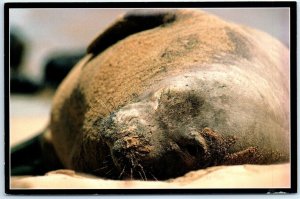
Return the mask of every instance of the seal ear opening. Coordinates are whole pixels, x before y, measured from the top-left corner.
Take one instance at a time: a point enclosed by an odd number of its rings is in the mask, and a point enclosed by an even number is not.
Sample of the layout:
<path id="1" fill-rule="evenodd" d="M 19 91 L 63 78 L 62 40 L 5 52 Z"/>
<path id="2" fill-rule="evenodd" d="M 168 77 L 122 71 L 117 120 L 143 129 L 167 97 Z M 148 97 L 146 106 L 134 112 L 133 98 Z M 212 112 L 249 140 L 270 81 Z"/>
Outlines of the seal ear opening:
<path id="1" fill-rule="evenodd" d="M 117 21 L 108 28 L 89 45 L 87 49 L 87 53 L 92 53 L 94 56 L 100 53 L 110 46 L 123 39 L 133 34 L 150 29 L 163 25 L 165 25 L 174 21 L 175 21 L 175 11 L 159 11 L 139 10 L 131 12 L 127 13 L 124 17 Z"/>

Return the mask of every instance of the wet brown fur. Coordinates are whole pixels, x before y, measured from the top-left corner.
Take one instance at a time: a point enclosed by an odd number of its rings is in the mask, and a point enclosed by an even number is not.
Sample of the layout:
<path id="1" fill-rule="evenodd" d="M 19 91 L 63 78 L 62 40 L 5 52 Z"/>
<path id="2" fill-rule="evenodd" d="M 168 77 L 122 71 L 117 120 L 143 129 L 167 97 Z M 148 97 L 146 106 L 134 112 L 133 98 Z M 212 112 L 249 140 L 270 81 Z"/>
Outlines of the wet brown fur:
<path id="1" fill-rule="evenodd" d="M 279 100 L 280 116 L 276 113 L 273 119 L 284 129 L 288 130 L 288 81 L 286 72 L 287 66 L 279 67 L 286 64 L 281 58 L 277 58 L 288 52 L 278 41 L 261 32 L 245 27 L 226 22 L 204 12 L 196 11 L 181 10 L 172 12 L 175 20 L 163 26 L 159 26 L 130 35 L 124 39 L 118 41 L 98 54 L 92 51 L 77 65 L 59 88 L 53 102 L 50 129 L 53 135 L 53 142 L 57 153 L 65 167 L 82 170 L 86 172 L 99 171 L 102 175 L 126 178 L 134 177 L 143 179 L 150 178 L 155 179 L 155 175 L 146 172 L 144 167 L 133 152 L 128 153 L 131 166 L 117 169 L 111 166 L 115 164 L 110 154 L 112 145 L 117 139 L 116 134 L 110 138 L 109 132 L 103 140 L 101 132 L 114 129 L 114 123 L 112 114 L 128 104 L 139 101 L 141 96 L 149 90 L 157 87 L 163 80 L 177 76 L 193 70 L 205 70 L 215 64 L 224 65 L 222 69 L 216 67 L 216 71 L 225 70 L 234 64 L 240 64 L 241 70 L 248 71 L 249 76 L 258 74 L 275 88 L 285 88 L 284 94 L 275 92 Z M 202 159 L 210 159 L 208 165 L 223 164 L 264 163 L 274 162 L 267 159 L 265 154 L 261 155 L 256 149 L 258 141 L 253 146 L 251 140 L 241 143 L 232 136 L 235 132 L 223 135 L 218 129 L 218 135 L 214 134 L 215 130 L 203 123 L 198 129 L 204 137 L 209 135 L 216 139 L 210 147 L 214 156 L 204 157 Z M 166 105 L 155 113 L 160 118 L 159 125 L 161 129 L 171 129 L 179 123 L 169 121 L 178 119 L 186 118 L 185 123 L 190 122 L 189 117 L 196 117 L 203 108 L 209 108 L 209 103 L 190 92 L 184 98 L 176 99 L 177 94 L 172 91 L 172 95 L 168 97 L 167 93 L 159 99 Z M 151 144 L 151 138 L 137 138 L 131 135 L 134 130 L 126 135 L 125 130 L 117 138 L 126 137 L 125 142 L 128 149 L 138 151 L 139 155 L 149 153 L 156 147 Z M 227 109 L 216 111 L 215 123 L 223 123 L 227 116 Z M 265 107 L 256 96 L 253 96 L 253 107 Z M 277 103 L 274 107 L 266 107 L 272 118 L 277 109 Z M 232 99 L 227 96 L 221 96 L 217 100 L 222 100 L 225 104 Z M 226 89 L 226 85 L 215 81 L 215 88 Z M 286 151 L 279 151 L 279 157 L 286 160 Z M 262 98 L 267 98 L 273 94 L 267 93 L 261 93 Z M 276 51 L 268 53 L 264 53 L 275 48 L 283 52 Z M 288 138 L 288 132 L 283 132 L 283 137 Z M 132 171 L 133 168 L 141 168 L 136 171 Z M 183 110 L 178 112 L 173 110 Z"/>

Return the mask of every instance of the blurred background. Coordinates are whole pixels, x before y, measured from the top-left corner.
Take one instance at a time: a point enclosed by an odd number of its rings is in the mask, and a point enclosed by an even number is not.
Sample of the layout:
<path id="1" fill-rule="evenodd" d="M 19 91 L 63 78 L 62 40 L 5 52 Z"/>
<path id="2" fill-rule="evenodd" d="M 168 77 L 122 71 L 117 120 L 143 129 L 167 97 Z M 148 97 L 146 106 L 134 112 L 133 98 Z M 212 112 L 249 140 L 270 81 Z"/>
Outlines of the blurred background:
<path id="1" fill-rule="evenodd" d="M 47 125 L 49 119 L 51 106 L 51 100 L 55 90 L 61 81 L 67 74 L 77 61 L 84 55 L 86 47 L 111 23 L 118 17 L 124 13 L 133 9 L 107 9 L 91 8 L 80 9 L 76 8 L 68 9 L 50 9 L 46 8 L 36 9 L 9 9 L 10 54 L 10 146 L 13 146 L 43 131 Z M 289 8 L 215 8 L 213 9 L 201 9 L 219 16 L 226 20 L 254 27 L 268 33 L 277 38 L 289 48 Z"/>

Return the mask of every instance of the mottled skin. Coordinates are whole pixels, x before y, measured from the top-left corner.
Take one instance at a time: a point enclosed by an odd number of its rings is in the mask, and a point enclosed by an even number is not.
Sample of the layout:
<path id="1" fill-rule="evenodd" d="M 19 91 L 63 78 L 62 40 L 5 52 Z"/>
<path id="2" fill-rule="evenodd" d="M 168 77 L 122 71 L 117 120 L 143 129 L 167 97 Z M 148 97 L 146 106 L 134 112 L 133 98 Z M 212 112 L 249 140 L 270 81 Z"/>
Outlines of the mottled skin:
<path id="1" fill-rule="evenodd" d="M 66 168 L 96 174 L 103 177 L 124 179 L 129 178 L 154 179 L 165 179 L 182 175 L 188 171 L 222 164 L 265 164 L 289 161 L 289 51 L 279 41 L 260 31 L 227 22 L 203 12 L 182 10 L 160 15 L 162 25 L 136 31 L 107 44 L 102 42 L 121 24 L 126 27 L 127 22 L 121 19 L 110 27 L 104 35 L 95 40 L 89 48 L 88 53 L 73 70 L 60 86 L 54 98 L 50 127 L 55 150 L 60 160 Z M 102 48 L 96 47 L 103 44 Z"/>

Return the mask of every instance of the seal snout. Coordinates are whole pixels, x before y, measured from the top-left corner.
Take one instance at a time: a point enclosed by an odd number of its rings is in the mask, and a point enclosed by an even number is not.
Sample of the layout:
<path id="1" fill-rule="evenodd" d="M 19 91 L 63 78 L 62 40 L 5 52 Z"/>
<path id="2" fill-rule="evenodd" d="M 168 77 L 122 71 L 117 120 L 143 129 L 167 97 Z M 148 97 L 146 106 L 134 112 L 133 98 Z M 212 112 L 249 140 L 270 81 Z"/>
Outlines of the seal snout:
<path id="1" fill-rule="evenodd" d="M 191 136 L 187 136 L 180 139 L 180 141 L 170 138 L 166 138 L 163 145 L 153 145 L 144 138 L 137 136 L 126 136 L 118 140 L 111 149 L 112 160 L 119 171 L 119 179 L 140 179 L 144 180 L 167 179 L 180 176 L 191 170 L 197 169 L 207 164 L 206 160 L 207 154 L 209 154 L 206 142 L 199 132 L 198 135 L 193 137 Z"/>
<path id="2" fill-rule="evenodd" d="M 155 178 L 149 169 L 144 169 L 145 162 L 149 161 L 149 155 L 154 149 L 154 147 L 148 143 L 145 139 L 138 136 L 126 136 L 126 137 L 119 139 L 112 148 L 111 151 L 112 158 L 115 165 L 120 172 L 119 177 L 121 179 L 127 178 L 132 179 L 141 179 L 146 180 L 150 178 L 152 179 Z"/>

